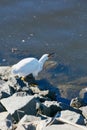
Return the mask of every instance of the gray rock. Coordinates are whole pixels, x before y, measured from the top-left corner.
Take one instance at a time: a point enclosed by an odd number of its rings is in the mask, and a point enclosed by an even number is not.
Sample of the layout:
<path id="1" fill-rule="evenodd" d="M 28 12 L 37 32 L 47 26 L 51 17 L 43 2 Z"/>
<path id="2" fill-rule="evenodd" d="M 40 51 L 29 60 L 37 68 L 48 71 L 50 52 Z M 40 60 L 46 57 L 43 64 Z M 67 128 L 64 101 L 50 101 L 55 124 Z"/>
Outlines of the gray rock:
<path id="1" fill-rule="evenodd" d="M 25 122 L 38 121 L 42 120 L 41 119 L 41 117 L 37 117 L 32 115 L 24 115 L 24 117 L 20 120 L 19 124 L 20 122 L 21 124 Z"/>
<path id="2" fill-rule="evenodd" d="M 86 120 L 87 118 L 87 106 L 83 106 L 85 107 L 81 107 L 80 110 L 81 110 L 83 115 L 85 118 Z"/>
<path id="3" fill-rule="evenodd" d="M 51 119 L 46 119 L 48 120 L 35 121 L 29 122 L 19 123 L 17 129 L 15 130 L 43 130 L 43 127 L 44 129 L 48 121 L 49 120 Z"/>
<path id="4" fill-rule="evenodd" d="M 37 113 L 36 108 L 36 102 L 37 102 L 34 96 L 30 96 L 25 93 L 26 92 L 22 93 L 24 92 L 18 92 L 20 93 L 15 93 L 14 95 L 4 99 L 1 99 L 2 106 L 3 105 L 6 109 L 7 111 L 13 115 L 13 116 L 17 121 L 21 119 L 25 114 L 32 115 L 36 115 L 36 111 Z"/>
<path id="5" fill-rule="evenodd" d="M 73 111 L 80 114 L 82 113 L 80 109 L 75 108 L 71 106 L 61 102 L 59 102 L 60 106 L 62 109 L 63 110 L 68 110 Z"/>
<path id="6" fill-rule="evenodd" d="M 61 107 L 60 107 L 59 103 L 58 103 L 55 101 L 46 101 L 41 104 L 40 105 L 39 111 L 43 114 L 47 116 L 53 117 L 58 111 L 61 111 Z"/>
<path id="7" fill-rule="evenodd" d="M 85 88 L 81 90 L 79 94 L 79 96 L 87 106 L 87 88 Z M 84 105 L 83 104 L 83 106 L 84 106 Z"/>
<path id="8" fill-rule="evenodd" d="M 23 82 L 21 79 L 21 78 L 16 78 L 11 74 L 11 67 L 8 66 L 7 67 L 0 67 L 0 77 L 3 82 L 4 82 L 3 84 L 1 82 L 0 85 L 2 87 L 4 85 L 5 88 L 7 87 L 8 88 L 8 91 L 9 91 L 9 87 L 11 87 L 12 89 L 17 90 L 17 91 L 21 89 L 22 90 L 23 87 L 28 87 L 28 85 L 27 82 Z M 6 91 L 6 95 L 7 97 L 9 96 L 9 92 L 7 93 L 7 91 Z M 29 90 L 29 87 L 28 90 Z M 4 84 L 4 83 L 6 83 Z M 5 86 L 6 86 L 6 87 Z M 5 95 L 5 94 L 4 95 Z M 4 97 L 3 98 L 4 98 Z"/>
<path id="9" fill-rule="evenodd" d="M 12 124 L 12 118 L 11 114 L 10 114 L 7 112 L 3 112 L 1 113 L 0 114 L 0 130 L 12 130 L 13 125 L 12 127 L 13 122 Z"/>
<path id="10" fill-rule="evenodd" d="M 84 100 L 78 97 L 77 97 L 73 99 L 72 98 L 70 105 L 71 106 L 76 108 L 80 108 L 80 107 L 85 105 L 84 101 L 82 101 Z"/>
<path id="11" fill-rule="evenodd" d="M 51 90 L 50 91 L 50 87 L 48 90 L 44 89 L 43 89 L 39 86 L 36 87 L 30 87 L 30 91 L 31 90 L 33 94 L 39 94 L 39 95 L 47 97 L 51 99 L 51 100 L 55 100 L 56 94 L 57 93 Z M 44 87 L 43 86 L 43 88 L 44 88 Z"/>
<path id="12" fill-rule="evenodd" d="M 77 113 L 73 111 L 67 110 L 63 111 L 61 111 L 61 117 L 71 122 L 76 123 L 81 125 L 85 125 L 84 119 L 82 115 Z"/>
<path id="13" fill-rule="evenodd" d="M 1 86 L 6 82 L 4 80 L 0 79 L 0 86 Z"/>
<path id="14" fill-rule="evenodd" d="M 81 129 L 77 127 L 67 124 L 61 124 L 55 125 L 56 124 L 49 126 L 43 129 L 44 130 L 82 130 L 82 127 Z"/>
<path id="15" fill-rule="evenodd" d="M 38 94 L 42 96 L 47 96 L 49 92 L 49 90 L 42 90 L 44 91 L 41 90 L 37 87 L 30 87 L 31 90 L 33 94 Z"/>
<path id="16" fill-rule="evenodd" d="M 1 67 L 0 68 L 0 75 L 1 79 L 4 79 L 2 80 L 7 81 L 9 78 L 11 74 L 11 67 L 9 66 L 3 66 Z"/>
<path id="17" fill-rule="evenodd" d="M 0 101 L 0 112 L 2 112 L 6 111 L 6 110 L 2 104 L 1 103 Z"/>
<path id="18" fill-rule="evenodd" d="M 9 82 L 10 81 L 6 82 L 0 85 L 0 99 L 9 97 L 10 96 L 13 94 L 14 94 L 15 90 L 14 88 L 10 86 Z"/>
<path id="19" fill-rule="evenodd" d="M 18 124 L 18 128 L 17 126 L 16 130 L 36 130 L 36 126 L 37 128 L 36 124 L 32 123 L 26 123 L 28 124 L 25 123 L 23 124 Z"/>

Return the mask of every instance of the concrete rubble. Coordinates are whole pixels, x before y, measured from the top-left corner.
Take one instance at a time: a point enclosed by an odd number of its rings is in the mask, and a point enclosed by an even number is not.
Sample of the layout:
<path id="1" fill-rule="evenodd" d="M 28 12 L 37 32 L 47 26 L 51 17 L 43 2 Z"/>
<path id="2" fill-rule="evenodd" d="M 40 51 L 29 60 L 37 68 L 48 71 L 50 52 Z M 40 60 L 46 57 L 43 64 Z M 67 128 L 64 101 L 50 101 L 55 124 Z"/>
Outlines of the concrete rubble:
<path id="1" fill-rule="evenodd" d="M 87 128 L 87 88 L 84 89 L 80 91 L 79 96 L 71 100 L 70 103 L 69 103 L 67 99 L 62 100 L 64 99 L 62 97 L 58 97 L 56 88 L 50 89 L 49 86 L 46 90 L 44 86 L 42 90 L 40 85 L 33 86 L 33 81 L 35 84 L 35 79 L 33 78 L 27 79 L 26 81 L 22 81 L 21 78 L 15 77 L 11 74 L 11 67 L 9 66 L 6 67 L 0 67 L 0 130 L 55 130 L 59 129 L 64 130 L 86 130 Z M 57 99 L 56 97 L 57 95 Z"/>

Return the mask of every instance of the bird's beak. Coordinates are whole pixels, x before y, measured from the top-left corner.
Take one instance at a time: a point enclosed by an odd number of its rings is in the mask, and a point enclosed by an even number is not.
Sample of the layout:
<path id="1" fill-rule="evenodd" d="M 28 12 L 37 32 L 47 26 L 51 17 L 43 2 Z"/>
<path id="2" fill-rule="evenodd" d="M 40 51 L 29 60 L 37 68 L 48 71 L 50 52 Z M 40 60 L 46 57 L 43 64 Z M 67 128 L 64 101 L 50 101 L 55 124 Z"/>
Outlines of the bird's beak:
<path id="1" fill-rule="evenodd" d="M 48 57 L 50 58 L 51 57 L 56 53 L 49 53 Z"/>

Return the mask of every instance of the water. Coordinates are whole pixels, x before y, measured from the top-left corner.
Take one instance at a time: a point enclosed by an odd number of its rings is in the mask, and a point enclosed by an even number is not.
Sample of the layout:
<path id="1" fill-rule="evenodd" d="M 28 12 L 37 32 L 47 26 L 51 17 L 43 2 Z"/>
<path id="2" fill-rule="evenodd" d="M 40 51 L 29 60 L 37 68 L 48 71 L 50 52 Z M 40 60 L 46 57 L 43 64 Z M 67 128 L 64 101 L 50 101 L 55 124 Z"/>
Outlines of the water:
<path id="1" fill-rule="evenodd" d="M 40 58 L 42 54 L 46 53 L 55 52 L 55 56 L 50 60 L 52 60 L 57 63 L 56 65 L 45 70 L 39 75 L 39 79 L 44 79 L 47 81 L 47 85 L 52 85 L 59 88 L 59 89 L 63 96 L 70 98 L 78 95 L 79 90 L 87 86 L 86 78 L 87 72 L 87 1 L 85 0 L 30 0 L 19 0 L 21 1 L 15 0 L 1 0 L 0 3 L 0 65 L 11 65 L 18 62 L 21 59 L 30 56 L 35 56 L 36 58 Z M 70 92 L 72 92 L 71 96 Z"/>

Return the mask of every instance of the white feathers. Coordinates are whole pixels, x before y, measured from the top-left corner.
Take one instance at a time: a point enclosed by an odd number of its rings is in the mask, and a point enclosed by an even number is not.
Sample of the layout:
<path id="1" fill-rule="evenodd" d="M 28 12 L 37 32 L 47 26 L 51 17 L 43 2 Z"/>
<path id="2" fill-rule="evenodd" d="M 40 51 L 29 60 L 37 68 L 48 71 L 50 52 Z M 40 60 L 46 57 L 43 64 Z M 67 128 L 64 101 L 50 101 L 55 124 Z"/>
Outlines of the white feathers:
<path id="1" fill-rule="evenodd" d="M 20 61 L 16 64 L 12 66 L 12 72 L 15 76 L 24 77 L 30 74 L 33 74 L 34 77 L 38 76 L 38 74 L 43 68 L 43 66 L 46 60 L 48 60 L 49 56 L 49 54 L 44 54 L 39 60 L 35 58 L 26 58 Z"/>

